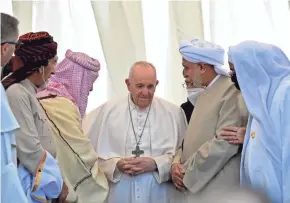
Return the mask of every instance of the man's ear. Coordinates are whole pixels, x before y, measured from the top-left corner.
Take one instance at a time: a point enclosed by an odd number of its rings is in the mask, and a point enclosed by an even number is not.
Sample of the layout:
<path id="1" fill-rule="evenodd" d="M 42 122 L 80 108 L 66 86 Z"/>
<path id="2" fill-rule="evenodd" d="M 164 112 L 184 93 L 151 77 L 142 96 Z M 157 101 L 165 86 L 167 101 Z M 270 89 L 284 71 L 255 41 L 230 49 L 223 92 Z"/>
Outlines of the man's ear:
<path id="1" fill-rule="evenodd" d="M 42 66 L 38 69 L 38 73 L 42 74 L 43 70 Z"/>
<path id="2" fill-rule="evenodd" d="M 157 79 L 156 83 L 156 87 L 159 83 L 159 82 Z"/>
<path id="3" fill-rule="evenodd" d="M 46 67 L 42 66 L 38 69 L 38 73 L 41 75 L 45 74 L 44 73 L 44 68 Z"/>
<path id="4" fill-rule="evenodd" d="M 130 91 L 130 83 L 129 79 L 126 79 L 125 82 L 127 86 L 128 91 Z"/>
<path id="5" fill-rule="evenodd" d="M 4 56 L 8 48 L 8 43 L 4 43 L 6 44 L 1 45 L 1 56 Z"/>
<path id="6" fill-rule="evenodd" d="M 201 63 L 202 64 L 199 64 L 200 69 L 200 73 L 203 74 L 206 72 L 207 68 L 208 68 L 205 64 Z"/>

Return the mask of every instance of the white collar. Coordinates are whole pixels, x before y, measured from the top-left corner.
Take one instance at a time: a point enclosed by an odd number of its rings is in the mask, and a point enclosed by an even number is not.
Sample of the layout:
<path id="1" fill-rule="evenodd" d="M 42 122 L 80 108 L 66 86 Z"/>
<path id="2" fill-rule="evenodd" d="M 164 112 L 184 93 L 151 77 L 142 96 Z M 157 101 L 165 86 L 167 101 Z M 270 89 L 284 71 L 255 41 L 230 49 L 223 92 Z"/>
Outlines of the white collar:
<path id="1" fill-rule="evenodd" d="M 212 86 L 217 80 L 220 76 L 221 75 L 217 75 L 210 83 L 206 88 L 206 89 Z"/>
<path id="2" fill-rule="evenodd" d="M 129 99 L 129 103 L 131 110 L 137 110 L 141 112 L 145 111 L 146 113 L 147 111 L 149 107 L 149 106 L 143 109 L 141 109 L 134 103 L 130 92 L 128 97 L 129 97 L 128 101 Z M 153 98 L 152 101 L 153 103 Z"/>

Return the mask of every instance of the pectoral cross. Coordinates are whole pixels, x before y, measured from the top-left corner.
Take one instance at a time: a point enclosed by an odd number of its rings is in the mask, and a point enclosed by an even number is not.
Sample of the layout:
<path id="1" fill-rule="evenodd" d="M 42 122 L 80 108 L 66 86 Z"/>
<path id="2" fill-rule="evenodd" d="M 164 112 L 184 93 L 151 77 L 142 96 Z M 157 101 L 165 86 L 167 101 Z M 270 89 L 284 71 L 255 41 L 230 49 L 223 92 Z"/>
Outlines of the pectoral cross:
<path id="1" fill-rule="evenodd" d="M 133 155 L 135 155 L 135 157 L 140 157 L 140 155 L 144 154 L 144 151 L 139 149 L 141 148 L 137 145 L 135 150 L 133 151 L 132 152 Z"/>

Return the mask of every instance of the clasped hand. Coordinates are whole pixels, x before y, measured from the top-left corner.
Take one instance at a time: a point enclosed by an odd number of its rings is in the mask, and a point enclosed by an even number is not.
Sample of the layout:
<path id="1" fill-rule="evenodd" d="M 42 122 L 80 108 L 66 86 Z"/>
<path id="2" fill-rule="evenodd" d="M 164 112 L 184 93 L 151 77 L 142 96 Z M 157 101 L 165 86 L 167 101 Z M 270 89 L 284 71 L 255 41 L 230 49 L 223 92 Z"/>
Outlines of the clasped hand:
<path id="1" fill-rule="evenodd" d="M 171 168 L 171 174 L 172 180 L 176 188 L 181 191 L 185 191 L 186 189 L 186 188 L 183 183 L 183 180 L 185 172 L 184 168 L 182 164 L 176 163 L 177 164 L 173 164 Z"/>
<path id="2" fill-rule="evenodd" d="M 152 172 L 156 171 L 157 167 L 155 160 L 151 158 L 145 157 L 133 157 L 131 158 L 124 158 L 118 161 L 117 166 L 119 171 L 120 171 L 129 175 L 138 175 L 143 173 Z"/>

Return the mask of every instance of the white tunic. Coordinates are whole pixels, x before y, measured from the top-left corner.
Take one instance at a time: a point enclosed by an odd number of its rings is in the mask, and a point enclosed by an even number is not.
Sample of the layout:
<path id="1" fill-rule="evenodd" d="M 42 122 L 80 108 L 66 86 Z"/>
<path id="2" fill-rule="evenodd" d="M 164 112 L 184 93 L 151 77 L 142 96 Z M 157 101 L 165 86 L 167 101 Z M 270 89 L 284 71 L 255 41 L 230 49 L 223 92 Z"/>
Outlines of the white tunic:
<path id="1" fill-rule="evenodd" d="M 135 156 L 131 153 L 136 147 L 136 142 L 130 118 L 128 102 L 130 106 L 135 131 L 139 140 L 146 118 L 149 109 L 141 110 L 132 103 L 127 97 L 117 102 L 114 101 L 106 103 L 86 116 L 83 122 L 83 126 L 86 134 L 90 137 L 91 141 L 99 156 L 100 166 L 104 171 L 110 183 L 110 190 L 108 199 L 108 203 L 117 203 L 121 202 L 132 203 L 151 203 L 156 202 L 161 203 L 165 203 L 169 202 L 168 195 L 168 184 L 167 182 L 170 178 L 170 169 L 173 155 L 180 145 L 184 135 L 187 125 L 186 119 L 182 109 L 164 100 L 155 97 L 152 103 L 151 109 L 140 142 L 140 149 L 145 152 L 140 157 L 152 157 L 157 164 L 158 172 L 148 173 L 132 177 L 122 173 L 117 170 L 116 165 L 120 158 Z"/>

